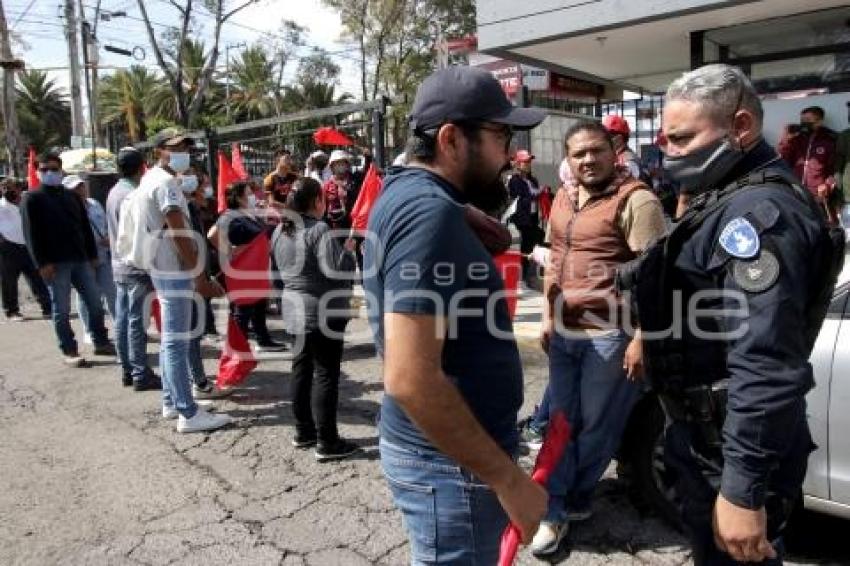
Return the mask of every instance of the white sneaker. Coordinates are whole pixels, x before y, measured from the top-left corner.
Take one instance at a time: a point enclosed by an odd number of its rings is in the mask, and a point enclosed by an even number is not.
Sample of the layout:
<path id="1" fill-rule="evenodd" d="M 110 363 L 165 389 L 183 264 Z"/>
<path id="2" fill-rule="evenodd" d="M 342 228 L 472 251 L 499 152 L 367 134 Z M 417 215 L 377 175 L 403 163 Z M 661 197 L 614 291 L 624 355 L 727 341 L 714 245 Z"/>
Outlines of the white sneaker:
<path id="1" fill-rule="evenodd" d="M 179 413 L 176 408 L 172 407 L 162 407 L 162 417 L 165 419 L 178 419 Z M 212 401 L 202 400 L 197 400 L 196 403 L 200 409 L 205 409 L 209 411 L 214 409 Z"/>
<path id="2" fill-rule="evenodd" d="M 569 522 L 559 523 L 545 522 L 544 520 L 540 525 L 532 541 L 531 546 L 532 553 L 536 556 L 545 556 L 553 554 L 557 552 L 563 539 L 565 538 L 569 530 Z"/>
<path id="3" fill-rule="evenodd" d="M 204 409 L 198 408 L 197 412 L 192 418 L 188 419 L 179 415 L 176 430 L 181 433 L 185 433 L 211 431 L 225 426 L 231 423 L 231 418 L 223 414 L 213 414 L 208 412 Z"/>

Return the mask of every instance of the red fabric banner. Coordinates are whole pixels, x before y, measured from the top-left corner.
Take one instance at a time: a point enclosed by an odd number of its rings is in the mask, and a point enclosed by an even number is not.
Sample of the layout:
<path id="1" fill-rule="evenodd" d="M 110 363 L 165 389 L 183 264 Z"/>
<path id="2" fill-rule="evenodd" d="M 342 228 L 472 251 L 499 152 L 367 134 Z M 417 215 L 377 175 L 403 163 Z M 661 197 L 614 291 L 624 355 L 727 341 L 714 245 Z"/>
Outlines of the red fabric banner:
<path id="1" fill-rule="evenodd" d="M 382 187 L 382 180 L 378 174 L 377 168 L 373 162 L 368 170 L 351 213 L 352 225 L 353 230 L 362 232 L 366 230 L 368 222 L 369 215 L 380 194 Z"/>
<path id="2" fill-rule="evenodd" d="M 228 326 L 226 340 L 219 361 L 216 388 L 223 389 L 235 386 L 243 382 L 253 369 L 257 367 L 257 362 L 252 353 L 248 342 L 232 315 L 228 318 Z"/>
<path id="3" fill-rule="evenodd" d="M 239 178 L 227 157 L 223 151 L 219 150 L 218 155 L 218 173 L 217 196 L 217 212 L 221 215 L 227 208 L 226 203 L 225 192 L 228 185 L 239 180 Z"/>
<path id="4" fill-rule="evenodd" d="M 234 173 L 238 176 L 240 180 L 246 180 L 250 177 L 245 167 L 239 144 L 233 142 L 232 147 L 232 166 Z"/>
<path id="5" fill-rule="evenodd" d="M 229 267 L 224 270 L 229 301 L 238 305 L 252 304 L 268 296 L 271 290 L 270 271 L 270 243 L 266 233 L 262 233 L 241 249 L 230 261 Z"/>
<path id="6" fill-rule="evenodd" d="M 37 172 L 37 159 L 34 145 L 29 147 L 27 172 L 28 190 L 35 190 L 40 184 Z"/>

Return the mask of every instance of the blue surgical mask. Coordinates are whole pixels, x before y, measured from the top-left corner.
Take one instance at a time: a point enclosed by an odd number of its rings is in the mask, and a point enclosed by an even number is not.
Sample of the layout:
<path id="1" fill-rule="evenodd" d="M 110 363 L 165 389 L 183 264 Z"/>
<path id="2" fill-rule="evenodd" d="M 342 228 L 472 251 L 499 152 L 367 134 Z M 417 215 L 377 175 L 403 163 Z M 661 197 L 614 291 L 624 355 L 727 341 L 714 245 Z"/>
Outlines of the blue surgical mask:
<path id="1" fill-rule="evenodd" d="M 206 186 L 204 190 L 204 197 L 207 199 L 212 199 L 214 195 L 214 194 L 212 186 Z"/>
<path id="2" fill-rule="evenodd" d="M 257 204 L 257 200 L 255 195 L 250 193 L 247 197 L 248 201 L 248 208 L 251 209 L 255 209 Z"/>
<path id="3" fill-rule="evenodd" d="M 43 185 L 50 186 L 60 186 L 62 182 L 63 176 L 61 171 L 39 171 L 38 174 L 39 179 Z"/>
<path id="4" fill-rule="evenodd" d="M 197 189 L 199 184 L 198 179 L 196 175 L 185 175 L 181 177 L 181 188 L 183 193 L 193 193 Z"/>
<path id="5" fill-rule="evenodd" d="M 169 161 L 169 165 L 172 170 L 179 174 L 184 172 L 189 169 L 191 162 L 190 156 L 188 152 L 174 152 L 170 154 Z"/>

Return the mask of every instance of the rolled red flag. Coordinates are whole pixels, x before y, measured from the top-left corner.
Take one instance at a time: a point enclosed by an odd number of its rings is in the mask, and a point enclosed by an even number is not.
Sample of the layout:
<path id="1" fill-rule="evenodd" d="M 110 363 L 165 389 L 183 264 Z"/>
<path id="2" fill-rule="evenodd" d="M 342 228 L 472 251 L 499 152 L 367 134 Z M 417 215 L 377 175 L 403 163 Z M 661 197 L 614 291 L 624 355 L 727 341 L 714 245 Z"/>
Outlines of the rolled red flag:
<path id="1" fill-rule="evenodd" d="M 28 190 L 34 190 L 38 188 L 40 184 L 40 181 L 37 172 L 37 160 L 35 146 L 30 146 L 29 148 L 27 172 Z"/>
<path id="2" fill-rule="evenodd" d="M 546 432 L 544 442 L 536 459 L 532 477 L 533 481 L 545 487 L 551 474 L 559 462 L 570 440 L 570 429 L 569 424 L 563 411 L 559 411 L 550 419 Z M 520 531 L 512 522 L 503 533 L 500 546 L 499 566 L 510 566 L 514 563 L 520 542 Z"/>

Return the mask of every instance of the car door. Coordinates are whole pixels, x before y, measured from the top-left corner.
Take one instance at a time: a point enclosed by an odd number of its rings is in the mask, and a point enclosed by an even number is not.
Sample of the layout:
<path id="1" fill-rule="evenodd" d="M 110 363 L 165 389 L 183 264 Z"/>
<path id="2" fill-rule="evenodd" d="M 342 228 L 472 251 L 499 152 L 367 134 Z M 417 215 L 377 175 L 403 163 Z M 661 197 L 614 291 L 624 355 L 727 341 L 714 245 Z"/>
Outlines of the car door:
<path id="1" fill-rule="evenodd" d="M 846 287 L 844 290 L 845 300 L 843 315 L 833 358 L 832 375 L 829 403 L 829 458 L 830 500 L 846 505 L 850 505 L 850 301 L 847 297 L 850 293 Z"/>
<path id="2" fill-rule="evenodd" d="M 838 350 L 837 346 L 841 332 L 850 330 L 850 324 L 844 322 L 848 293 L 848 288 L 846 284 L 837 289 L 811 354 L 810 361 L 814 372 L 815 386 L 807 396 L 807 416 L 812 438 L 817 447 L 810 455 L 807 475 L 802 489 L 806 495 L 824 499 L 830 499 L 830 456 L 832 445 L 830 434 L 830 396 L 831 386 L 835 378 L 834 369 L 835 355 Z"/>

